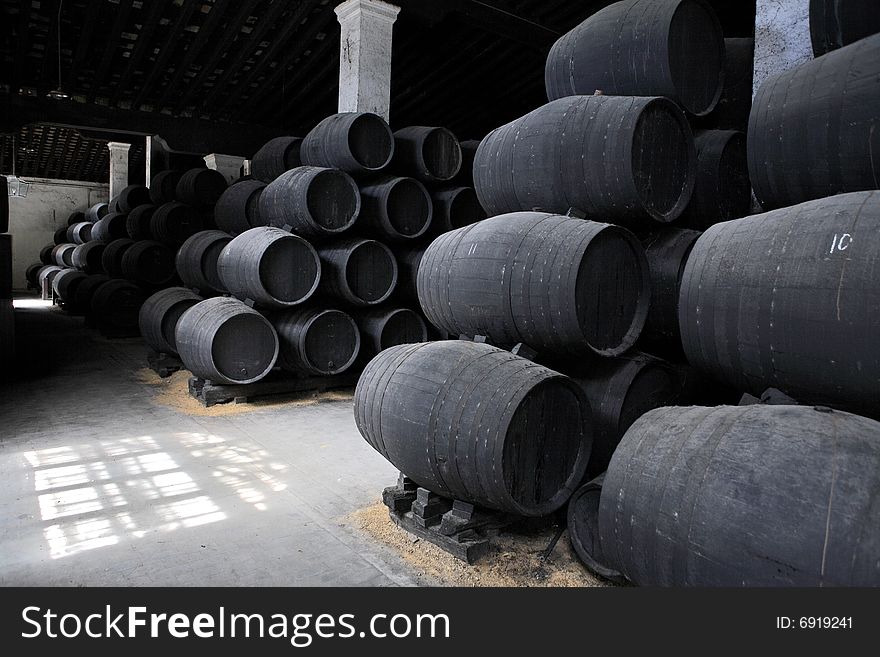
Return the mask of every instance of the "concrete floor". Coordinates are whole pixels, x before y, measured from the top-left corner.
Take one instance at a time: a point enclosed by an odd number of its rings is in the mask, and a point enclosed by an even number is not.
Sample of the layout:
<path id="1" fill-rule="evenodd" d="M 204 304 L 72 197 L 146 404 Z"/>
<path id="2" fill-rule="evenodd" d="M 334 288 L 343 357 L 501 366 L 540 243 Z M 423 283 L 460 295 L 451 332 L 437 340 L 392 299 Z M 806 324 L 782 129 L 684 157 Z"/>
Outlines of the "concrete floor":
<path id="1" fill-rule="evenodd" d="M 153 392 L 134 373 L 145 365 L 143 344 L 138 340 L 106 340 L 55 308 L 19 308 L 16 312 L 19 346 L 26 379 L 0 384 L 0 585 L 354 585 L 375 586 L 416 584 L 415 573 L 395 554 L 343 523 L 342 517 L 377 500 L 383 487 L 395 482 L 397 471 L 369 447 L 355 429 L 350 401 L 267 407 L 238 415 L 214 417 L 193 416 L 155 402 Z"/>

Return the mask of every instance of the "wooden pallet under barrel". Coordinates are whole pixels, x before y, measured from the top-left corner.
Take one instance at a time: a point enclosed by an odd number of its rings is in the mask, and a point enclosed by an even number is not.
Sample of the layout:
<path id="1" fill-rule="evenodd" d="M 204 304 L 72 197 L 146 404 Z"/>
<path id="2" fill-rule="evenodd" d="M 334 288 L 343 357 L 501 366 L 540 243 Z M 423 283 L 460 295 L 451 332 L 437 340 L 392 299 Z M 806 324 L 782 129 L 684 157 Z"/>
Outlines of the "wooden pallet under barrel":
<path id="1" fill-rule="evenodd" d="M 262 380 L 248 384 L 219 384 L 193 376 L 189 379 L 188 386 L 190 395 L 207 407 L 228 402 L 244 403 L 258 398 L 302 392 L 320 393 L 330 390 L 355 387 L 359 375 L 346 373 L 328 376 L 297 376 L 284 372 L 274 371 Z"/>

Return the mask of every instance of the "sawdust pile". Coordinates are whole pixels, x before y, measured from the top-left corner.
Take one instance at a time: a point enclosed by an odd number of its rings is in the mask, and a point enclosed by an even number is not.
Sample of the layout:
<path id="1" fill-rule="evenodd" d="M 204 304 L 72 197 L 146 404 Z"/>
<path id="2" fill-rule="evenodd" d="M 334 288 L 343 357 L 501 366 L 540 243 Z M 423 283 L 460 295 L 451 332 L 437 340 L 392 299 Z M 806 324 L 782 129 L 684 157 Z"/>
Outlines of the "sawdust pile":
<path id="1" fill-rule="evenodd" d="M 387 506 L 379 502 L 354 513 L 344 519 L 344 524 L 350 524 L 398 552 L 404 560 L 414 567 L 423 583 L 429 585 L 438 584 L 447 586 L 482 587 L 532 586 L 565 587 L 604 586 L 608 584 L 592 575 L 581 565 L 570 545 L 567 532 L 563 533 L 548 559 L 544 562 L 540 557 L 549 545 L 555 532 L 554 526 L 535 530 L 520 529 L 503 532 L 492 541 L 493 550 L 474 565 L 468 565 L 427 541 L 417 539 L 390 520 Z"/>
<path id="2" fill-rule="evenodd" d="M 349 389 L 334 390 L 317 394 L 312 392 L 300 392 L 287 395 L 276 395 L 252 400 L 245 403 L 235 403 L 217 404 L 207 408 L 189 394 L 188 383 L 191 373 L 183 369 L 163 379 L 150 368 L 141 368 L 135 372 L 135 378 L 152 389 L 154 403 L 171 408 L 186 415 L 215 417 L 241 414 L 281 406 L 308 406 L 325 402 L 342 401 L 351 401 L 353 397 L 353 390 Z"/>

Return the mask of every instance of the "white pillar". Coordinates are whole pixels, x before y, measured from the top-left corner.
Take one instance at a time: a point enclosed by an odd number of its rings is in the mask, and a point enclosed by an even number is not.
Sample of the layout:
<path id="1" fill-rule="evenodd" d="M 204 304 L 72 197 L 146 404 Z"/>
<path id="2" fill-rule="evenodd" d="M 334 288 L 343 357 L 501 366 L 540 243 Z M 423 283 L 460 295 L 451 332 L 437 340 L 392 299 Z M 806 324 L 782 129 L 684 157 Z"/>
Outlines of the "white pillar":
<path id="1" fill-rule="evenodd" d="M 757 0 L 756 11 L 753 97 L 765 80 L 770 76 L 791 69 L 813 58 L 809 25 L 809 0 Z"/>
<path id="2" fill-rule="evenodd" d="M 339 99 L 338 112 L 372 112 L 381 116 L 387 121 L 389 119 L 392 41 L 393 26 L 400 8 L 380 0 L 347 0 L 335 8 L 341 28 L 340 51 Z"/>
<path id="3" fill-rule="evenodd" d="M 246 158 L 239 156 L 213 153 L 203 157 L 209 168 L 219 171 L 226 179 L 228 183 L 240 177 L 241 167 Z"/>
<path id="4" fill-rule="evenodd" d="M 112 142 L 108 142 L 107 146 L 110 152 L 109 165 L 110 186 L 109 191 L 110 199 L 115 198 L 128 184 L 129 150 L 132 145 L 128 143 Z"/>

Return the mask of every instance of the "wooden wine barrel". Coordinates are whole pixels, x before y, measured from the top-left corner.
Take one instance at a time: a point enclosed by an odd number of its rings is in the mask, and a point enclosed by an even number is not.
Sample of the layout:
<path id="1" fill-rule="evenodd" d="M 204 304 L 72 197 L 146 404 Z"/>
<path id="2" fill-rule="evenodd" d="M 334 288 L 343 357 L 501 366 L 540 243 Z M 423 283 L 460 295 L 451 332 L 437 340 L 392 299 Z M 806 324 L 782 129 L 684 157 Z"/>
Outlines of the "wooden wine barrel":
<path id="1" fill-rule="evenodd" d="M 754 405 L 737 407 L 671 407 L 649 411 L 628 430 L 613 458 L 603 483 L 598 522 L 602 551 L 609 565 L 637 584 L 651 586 L 880 586 L 880 527 L 876 494 L 880 469 L 880 423 L 823 407 Z"/>
<path id="2" fill-rule="evenodd" d="M 93 239 L 93 230 L 97 223 L 87 222 L 80 222 L 66 228 L 65 238 L 68 243 L 77 244 L 83 244 Z M 58 235 L 56 232 L 56 243 L 58 243 Z M 59 228 L 59 231 L 64 230 Z"/>
<path id="3" fill-rule="evenodd" d="M 126 230 L 129 238 L 136 241 L 152 239 L 151 220 L 157 206 L 150 204 L 143 204 L 136 207 L 128 214 L 126 222 Z"/>
<path id="4" fill-rule="evenodd" d="M 372 447 L 417 484 L 437 494 L 489 508 L 525 516 L 544 516 L 563 505 L 581 480 L 591 448 L 590 407 L 578 385 L 565 376 L 493 346 L 461 340 L 394 346 L 379 353 L 365 368 L 355 391 L 355 420 L 360 433 Z"/>
<path id="5" fill-rule="evenodd" d="M 38 289 L 43 289 L 44 280 L 50 289 L 51 289 L 54 279 L 64 268 L 57 265 L 45 265 L 38 271 L 37 278 L 37 285 Z"/>
<path id="6" fill-rule="evenodd" d="M 736 130 L 745 133 L 747 129 L 752 102 L 753 88 L 754 53 L 754 38 L 725 38 L 725 58 L 723 91 L 715 108 L 707 115 L 696 119 L 693 125 L 706 129 Z"/>
<path id="7" fill-rule="evenodd" d="M 354 223 L 361 209 L 361 199 L 357 185 L 348 174 L 340 170 L 308 166 L 301 166 L 285 172 L 264 189 L 259 199 L 259 214 L 261 221 L 267 225 L 282 228 L 289 226 L 300 235 L 315 237 L 335 235 L 350 228 Z"/>
<path id="8" fill-rule="evenodd" d="M 174 280 L 176 274 L 175 265 L 175 253 L 168 246 L 156 241 L 145 240 L 136 242 L 124 251 L 121 264 L 124 276 L 128 279 L 149 286 L 163 286 Z"/>
<path id="9" fill-rule="evenodd" d="M 89 207 L 85 213 L 86 221 L 94 223 L 105 216 L 109 211 L 109 207 L 107 203 L 98 203 Z"/>
<path id="10" fill-rule="evenodd" d="M 127 215 L 120 213 L 111 212 L 92 225 L 90 239 L 105 242 L 128 237 L 127 224 Z"/>
<path id="11" fill-rule="evenodd" d="M 809 26 L 813 53 L 817 57 L 855 42 L 866 37 L 880 32 L 880 9 L 875 0 L 809 0 Z"/>
<path id="12" fill-rule="evenodd" d="M 737 389 L 757 395 L 772 386 L 803 403 L 820 403 L 877 416 L 880 396 L 880 257 L 880 191 L 843 194 L 712 226 L 698 239 L 691 252 L 683 275 L 679 307 L 679 322 L 688 363 Z"/>
<path id="13" fill-rule="evenodd" d="M 162 205 L 155 209 L 150 219 L 150 231 L 154 239 L 170 246 L 180 246 L 187 238 L 204 229 L 204 217 L 195 207 L 179 202 L 170 202 Z"/>
<path id="14" fill-rule="evenodd" d="M 682 351 L 678 314 L 681 283 L 687 260 L 696 241 L 701 234 L 697 231 L 666 227 L 642 235 L 641 239 L 649 267 L 651 291 L 651 305 L 645 326 L 640 339 L 652 353 L 680 358 Z"/>
<path id="15" fill-rule="evenodd" d="M 545 81 L 547 96 L 550 101 L 567 96 L 591 94 L 598 90 L 611 96 L 664 96 L 672 99 L 690 113 L 697 116 L 705 115 L 713 109 L 721 95 L 725 55 L 722 28 L 711 6 L 702 0 L 624 0 L 610 5 L 593 14 L 555 42 L 546 60 Z"/>
<path id="16" fill-rule="evenodd" d="M 146 299 L 146 295 L 142 288 L 130 281 L 119 279 L 113 279 L 104 283 L 97 288 L 92 296 L 91 303 L 91 311 L 101 324 L 118 329 L 129 329 L 137 327 L 139 311 Z"/>
<path id="17" fill-rule="evenodd" d="M 217 264 L 220 281 L 233 296 L 243 300 L 250 300 L 261 306 L 269 308 L 285 308 L 303 303 L 314 294 L 322 277 L 321 263 L 314 247 L 301 237 L 274 227 L 257 227 L 244 232 L 231 240 L 221 251 Z"/>
<path id="18" fill-rule="evenodd" d="M 357 359 L 361 344 L 361 337 L 357 326 L 351 316 L 339 310 L 318 308 L 302 309 L 296 308 L 272 315 L 271 320 L 279 338 L 279 353 L 278 364 L 284 369 L 292 372 L 319 375 L 333 375 L 347 370 Z"/>
<path id="19" fill-rule="evenodd" d="M 354 316 L 363 336 L 362 351 L 364 355 L 371 357 L 383 350 L 397 345 L 426 342 L 429 338 L 426 324 L 420 315 L 414 311 L 407 308 L 384 308 L 361 311 Z"/>
<path id="20" fill-rule="evenodd" d="M 260 217 L 259 206 L 261 195 L 267 184 L 257 180 L 247 180 L 229 186 L 223 193 L 218 200 L 214 210 L 214 217 L 218 228 L 230 234 L 235 235 L 263 224 Z"/>
<path id="21" fill-rule="evenodd" d="M 26 280 L 31 287 L 37 287 L 37 276 L 41 268 L 45 266 L 42 262 L 37 263 L 33 263 L 26 268 L 25 275 Z"/>
<path id="22" fill-rule="evenodd" d="M 95 274 L 93 275 L 86 275 L 86 278 L 79 283 L 74 292 L 73 301 L 78 311 L 87 313 L 91 312 L 91 302 L 95 292 L 99 287 L 111 279 L 104 274 Z"/>
<path id="23" fill-rule="evenodd" d="M 755 94 L 748 130 L 748 168 L 755 196 L 766 211 L 844 192 L 877 189 L 880 185 L 880 130 L 876 129 L 880 116 L 880 85 L 876 82 L 880 74 L 880 34 L 874 35 L 767 79 Z"/>
<path id="24" fill-rule="evenodd" d="M 59 227 L 54 231 L 53 236 L 53 244 L 57 245 L 70 242 L 68 235 L 69 227 Z"/>
<path id="25" fill-rule="evenodd" d="M 473 187 L 474 183 L 473 170 L 475 156 L 481 140 L 464 140 L 459 143 L 462 159 L 462 163 L 458 173 L 454 179 L 456 183 L 462 186 Z"/>
<path id="26" fill-rule="evenodd" d="M 72 256 L 72 252 L 77 246 L 73 244 L 65 243 L 53 247 L 51 255 L 52 263 L 62 267 L 73 267 Z"/>
<path id="27" fill-rule="evenodd" d="M 108 204 L 108 214 L 121 213 L 121 208 L 120 210 L 118 199 L 118 195 L 112 198 L 111 198 Z"/>
<path id="28" fill-rule="evenodd" d="M 277 334 L 269 321 L 259 313 L 238 300 L 226 297 L 215 297 L 200 302 L 185 311 L 178 321 L 175 333 L 175 344 L 182 363 L 197 377 L 219 383 L 242 384 L 255 382 L 266 376 L 272 369 L 278 356 L 279 346 Z"/>
<path id="29" fill-rule="evenodd" d="M 152 177 L 149 188 L 150 198 L 149 202 L 156 206 L 162 205 L 176 200 L 176 189 L 183 172 L 178 170 L 165 170 L 158 173 Z"/>
<path id="30" fill-rule="evenodd" d="M 593 446 L 586 474 L 589 480 L 605 472 L 617 446 L 628 428 L 642 415 L 652 409 L 677 403 L 681 392 L 681 382 L 675 368 L 664 361 L 638 352 L 632 352 L 613 358 L 593 359 L 576 367 L 575 380 L 585 393 L 592 409 L 593 431 Z"/>
<path id="31" fill-rule="evenodd" d="M 418 269 L 422 258 L 425 252 L 425 248 L 415 248 L 417 249 L 399 250 L 395 252 L 398 266 L 398 282 L 396 287 L 396 291 L 401 298 L 407 301 L 418 301 L 417 279 Z"/>
<path id="32" fill-rule="evenodd" d="M 88 274 L 95 274 L 104 273 L 102 260 L 103 252 L 106 246 L 104 242 L 94 240 L 83 244 L 77 245 L 71 255 L 71 259 L 74 267 Z"/>
<path id="33" fill-rule="evenodd" d="M 177 354 L 175 333 L 178 322 L 183 313 L 202 300 L 200 296 L 188 289 L 180 287 L 171 287 L 159 291 L 148 297 L 139 310 L 138 323 L 141 335 L 147 344 L 160 353 Z"/>
<path id="34" fill-rule="evenodd" d="M 121 278 L 125 276 L 122 262 L 125 252 L 136 242 L 127 238 L 121 238 L 109 242 L 104 249 L 101 257 L 103 270 L 112 278 Z"/>
<path id="35" fill-rule="evenodd" d="M 75 310 L 75 295 L 79 285 L 89 276 L 84 273 L 75 269 L 69 268 L 56 273 L 52 281 L 52 287 L 56 296 L 68 305 L 70 310 Z"/>
<path id="36" fill-rule="evenodd" d="M 177 252 L 176 259 L 176 269 L 185 287 L 198 289 L 202 295 L 210 295 L 221 294 L 227 291 L 218 273 L 218 260 L 221 252 L 232 239 L 227 233 L 215 230 L 198 232 L 186 240 Z"/>
<path id="37" fill-rule="evenodd" d="M 136 207 L 142 205 L 151 203 L 150 191 L 146 186 L 134 184 L 136 185 L 130 185 L 122 189 L 119 194 L 117 200 L 119 211 L 126 214 L 132 211 Z"/>
<path id="38" fill-rule="evenodd" d="M 391 250 L 384 244 L 375 240 L 348 237 L 319 247 L 319 252 L 322 267 L 321 288 L 325 294 L 359 307 L 379 304 L 389 298 L 394 290 L 398 280 L 397 262 Z"/>
<path id="39" fill-rule="evenodd" d="M 411 126 L 393 132 L 395 145 L 392 166 L 399 174 L 413 177 L 423 182 L 435 183 L 451 180 L 458 172 L 462 163 L 462 154 L 458 140 L 452 132 L 443 127 Z"/>
<path id="40" fill-rule="evenodd" d="M 52 256 L 54 248 L 57 246 L 54 242 L 43 246 L 39 253 L 39 258 L 41 262 L 45 265 L 53 264 L 53 256 Z"/>
<path id="41" fill-rule="evenodd" d="M 572 495 L 567 505 L 567 527 L 571 544 L 580 561 L 593 573 L 603 578 L 618 584 L 626 584 L 626 579 L 622 574 L 606 565 L 606 558 L 602 552 L 598 526 L 598 519 L 602 488 L 605 477 L 604 473 L 579 487 Z"/>
<path id="42" fill-rule="evenodd" d="M 287 136 L 273 138 L 265 143 L 254 155 L 251 160 L 251 175 L 257 180 L 267 184 L 272 182 L 286 171 L 301 166 L 300 150 L 302 138 Z"/>
<path id="43" fill-rule="evenodd" d="M 180 202 L 194 207 L 213 206 L 227 187 L 227 182 L 224 176 L 216 170 L 205 168 L 194 168 L 182 173 L 175 190 L 175 199 Z"/>
<path id="44" fill-rule="evenodd" d="M 357 224 L 360 231 L 369 236 L 384 240 L 398 241 L 415 239 L 425 234 L 431 224 L 433 213 L 433 206 L 431 196 L 423 184 L 414 178 L 390 176 L 385 176 L 360 186 L 360 191 L 362 206 Z"/>
<path id="45" fill-rule="evenodd" d="M 697 230 L 704 230 L 715 223 L 743 217 L 749 214 L 751 207 L 751 187 L 748 174 L 746 135 L 737 131 L 719 130 L 708 130 L 695 133 L 695 144 L 697 155 L 697 164 L 694 190 L 689 203 L 678 223 Z"/>
<path id="46" fill-rule="evenodd" d="M 335 168 L 351 173 L 372 172 L 380 171 L 391 162 L 395 147 L 394 137 L 386 121 L 376 114 L 365 112 L 359 113 L 340 113 L 329 116 L 316 125 L 304 138 L 300 147 L 300 159 L 304 165 Z"/>
<path id="47" fill-rule="evenodd" d="M 77 223 L 85 222 L 86 220 L 85 213 L 81 211 L 75 211 L 69 215 L 67 223 L 68 226 L 71 226 Z"/>
<path id="48" fill-rule="evenodd" d="M 480 203 L 490 216 L 508 212 L 540 210 L 561 213 L 576 207 L 589 218 L 628 225 L 674 221 L 688 204 L 694 185 L 696 158 L 691 131 L 681 110 L 666 98 L 594 96 L 574 96 L 553 101 L 490 133 L 479 146 L 474 163 L 474 184 Z"/>
<path id="49" fill-rule="evenodd" d="M 439 233 L 446 232 L 475 223 L 486 218 L 486 213 L 480 204 L 475 191 L 472 187 L 445 187 L 432 190 L 433 210 L 433 227 L 435 232 Z"/>
<path id="50" fill-rule="evenodd" d="M 538 212 L 505 214 L 441 235 L 428 247 L 419 265 L 417 284 L 420 304 L 430 322 L 447 334 L 486 335 L 493 344 L 509 347 L 522 342 L 537 350 L 564 355 L 618 355 L 634 345 L 644 325 L 650 304 L 649 273 L 644 251 L 635 236 L 622 227 Z"/>

